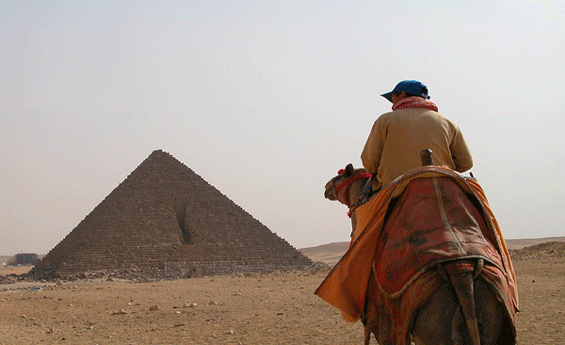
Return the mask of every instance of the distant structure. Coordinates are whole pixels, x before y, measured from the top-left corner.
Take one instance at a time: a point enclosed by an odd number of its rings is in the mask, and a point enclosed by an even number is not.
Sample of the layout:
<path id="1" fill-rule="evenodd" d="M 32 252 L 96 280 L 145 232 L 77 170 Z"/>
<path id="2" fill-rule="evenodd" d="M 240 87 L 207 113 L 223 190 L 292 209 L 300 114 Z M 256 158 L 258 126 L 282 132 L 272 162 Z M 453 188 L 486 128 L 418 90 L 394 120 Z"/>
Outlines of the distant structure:
<path id="1" fill-rule="evenodd" d="M 142 270 L 151 275 L 165 278 L 225 274 L 244 272 L 264 272 L 278 270 L 307 269 L 313 262 L 253 217 L 183 164 L 166 152 L 158 150 L 152 153 L 82 221 L 34 267 L 30 274 L 38 278 L 62 276 L 84 272 L 116 270 Z"/>
<path id="2" fill-rule="evenodd" d="M 39 255 L 35 253 L 20 253 L 15 255 L 15 264 L 18 265 L 35 265 L 39 260 Z"/>

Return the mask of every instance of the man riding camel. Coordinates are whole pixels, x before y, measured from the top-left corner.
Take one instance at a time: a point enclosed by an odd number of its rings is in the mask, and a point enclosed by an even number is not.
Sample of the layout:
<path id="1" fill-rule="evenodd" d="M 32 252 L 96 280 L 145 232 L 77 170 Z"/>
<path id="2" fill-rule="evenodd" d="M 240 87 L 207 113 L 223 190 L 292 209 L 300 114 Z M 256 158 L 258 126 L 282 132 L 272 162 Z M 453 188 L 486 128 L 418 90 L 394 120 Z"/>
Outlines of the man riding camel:
<path id="1" fill-rule="evenodd" d="M 460 130 L 456 124 L 439 113 L 436 105 L 429 100 L 428 89 L 423 83 L 415 80 L 406 80 L 399 82 L 392 91 L 381 95 L 393 103 L 392 111 L 381 115 L 374 123 L 361 155 L 362 163 L 367 172 L 374 176 L 372 184 L 373 191 L 377 191 L 388 185 L 397 177 L 410 170 L 421 166 L 420 152 L 424 149 L 431 149 L 433 153 L 433 159 L 436 165 L 442 165 L 462 173 L 473 166 L 472 156 Z"/>
<path id="2" fill-rule="evenodd" d="M 354 230 L 348 250 L 316 290 L 317 295 L 341 311 L 347 321 L 361 320 L 365 328 L 365 344 L 369 344 L 371 332 L 380 344 L 410 344 L 413 338 L 420 344 L 459 343 L 468 337 L 475 344 L 516 344 L 515 314 L 518 310 L 518 294 L 514 272 L 506 244 L 483 190 L 474 178 L 467 178 L 453 171 L 463 172 L 473 167 L 472 157 L 459 128 L 451 121 L 438 113 L 437 105 L 429 101 L 428 88 L 419 81 L 408 80 L 398 83 L 392 91 L 381 95 L 393 103 L 392 111 L 382 115 L 375 121 L 361 156 L 364 167 L 373 177 L 373 191 L 383 191 L 367 199 L 367 190 L 362 189 L 368 176 L 356 174 L 351 164 L 326 184 L 325 196 L 331 200 L 337 200 L 349 206 Z M 430 148 L 435 166 L 429 166 L 429 159 L 420 152 Z M 351 201 L 363 199 L 364 203 L 351 208 Z"/>

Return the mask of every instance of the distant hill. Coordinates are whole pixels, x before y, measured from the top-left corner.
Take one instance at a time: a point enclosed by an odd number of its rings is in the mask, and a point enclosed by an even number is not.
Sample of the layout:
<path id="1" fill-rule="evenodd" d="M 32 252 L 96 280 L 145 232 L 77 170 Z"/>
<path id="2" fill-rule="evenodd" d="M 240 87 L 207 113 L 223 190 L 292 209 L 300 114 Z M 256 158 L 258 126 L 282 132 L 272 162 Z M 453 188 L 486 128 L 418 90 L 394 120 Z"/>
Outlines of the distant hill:
<path id="1" fill-rule="evenodd" d="M 299 249 L 301 252 L 315 262 L 320 261 L 330 265 L 335 265 L 345 253 L 349 246 L 349 242 L 335 242 L 318 246 Z M 555 241 L 560 242 L 565 242 L 565 237 L 547 237 L 549 238 L 527 239 L 507 239 L 506 242 L 509 249 L 514 250 L 536 245 L 547 242 L 551 242 Z"/>
<path id="2" fill-rule="evenodd" d="M 547 237 L 549 238 L 527 239 L 516 239 L 506 240 L 507 245 L 509 249 L 520 249 L 542 243 L 549 242 L 565 242 L 565 237 Z"/>
<path id="3" fill-rule="evenodd" d="M 317 262 L 323 262 L 329 265 L 335 265 L 340 259 L 347 250 L 349 246 L 349 242 L 335 242 L 331 243 L 314 247 L 299 249 L 305 256 L 309 257 L 312 261 Z"/>

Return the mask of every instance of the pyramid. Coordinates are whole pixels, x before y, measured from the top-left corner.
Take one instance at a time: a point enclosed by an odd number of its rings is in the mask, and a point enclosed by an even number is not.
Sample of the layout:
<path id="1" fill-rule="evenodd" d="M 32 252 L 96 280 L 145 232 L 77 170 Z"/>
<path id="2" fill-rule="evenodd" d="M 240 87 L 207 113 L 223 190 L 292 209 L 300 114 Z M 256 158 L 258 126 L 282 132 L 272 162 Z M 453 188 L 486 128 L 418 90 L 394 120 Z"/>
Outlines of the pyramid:
<path id="1" fill-rule="evenodd" d="M 186 166 L 167 153 L 157 149 L 145 160 L 61 241 L 36 266 L 31 273 L 34 277 L 49 277 L 100 271 L 141 270 L 154 276 L 171 277 L 181 277 L 281 270 L 306 269 L 312 267 L 312 261 L 273 232 Z"/>

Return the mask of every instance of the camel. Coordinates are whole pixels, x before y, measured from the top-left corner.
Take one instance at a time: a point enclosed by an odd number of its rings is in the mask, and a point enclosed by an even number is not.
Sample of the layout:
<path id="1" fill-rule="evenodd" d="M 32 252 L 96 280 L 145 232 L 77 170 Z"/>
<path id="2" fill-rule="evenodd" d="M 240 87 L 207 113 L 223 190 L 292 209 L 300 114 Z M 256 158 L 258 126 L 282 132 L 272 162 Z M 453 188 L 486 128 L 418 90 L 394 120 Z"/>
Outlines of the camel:
<path id="1" fill-rule="evenodd" d="M 474 271 L 449 271 L 439 264 L 433 269 L 437 270 L 438 288 L 419 307 L 412 311 L 409 339 L 417 345 L 460 344 L 478 345 L 515 344 L 515 327 L 500 299 L 486 280 L 478 278 L 485 263 L 482 259 L 468 261 L 474 267 Z M 364 188 L 370 176 L 364 169 L 354 169 L 353 164 L 349 164 L 325 185 L 325 197 L 330 200 L 339 202 L 349 207 L 353 230 L 356 226 L 356 209 L 362 200 Z M 360 317 L 364 325 L 364 344 L 369 345 L 372 333 L 378 342 L 378 334 L 388 330 L 378 329 L 378 319 L 386 318 L 386 308 L 379 304 L 379 288 L 374 276 L 374 267 L 367 289 L 367 296 L 365 302 L 365 313 Z M 430 152 L 429 156 L 422 154 L 423 165 L 433 165 Z"/>

